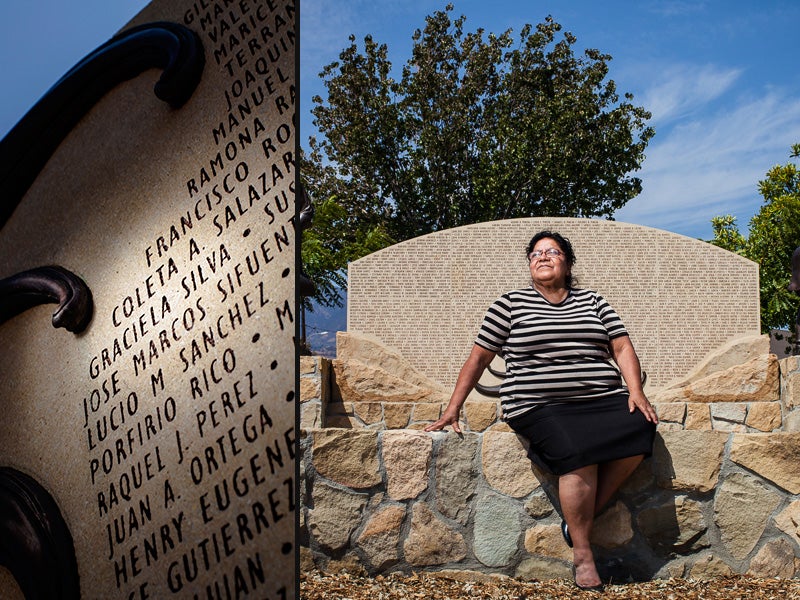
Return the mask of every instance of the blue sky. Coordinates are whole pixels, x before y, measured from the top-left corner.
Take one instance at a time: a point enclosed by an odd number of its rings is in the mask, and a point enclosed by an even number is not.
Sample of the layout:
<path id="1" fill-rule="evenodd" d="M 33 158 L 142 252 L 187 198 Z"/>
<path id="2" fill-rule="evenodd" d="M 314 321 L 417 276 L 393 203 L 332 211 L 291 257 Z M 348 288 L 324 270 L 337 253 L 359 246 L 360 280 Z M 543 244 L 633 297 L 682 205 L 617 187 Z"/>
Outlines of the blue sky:
<path id="1" fill-rule="evenodd" d="M 800 142 L 800 78 L 797 25 L 800 20 L 800 4 L 794 0 L 730 1 L 600 2 L 593 0 L 456 0 L 454 14 L 467 16 L 467 28 L 498 32 L 511 28 L 517 33 L 525 22 L 539 23 L 548 13 L 578 38 L 576 49 L 594 47 L 613 56 L 610 73 L 621 92 L 633 92 L 636 103 L 652 111 L 656 135 L 649 145 L 641 172 L 645 191 L 616 214 L 617 219 L 705 239 L 711 236 L 710 217 L 728 212 L 735 215 L 743 231 L 761 203 L 756 184 L 771 166 L 788 162 L 790 144 Z M 144 0 L 29 0 L 22 2 L 3 0 L 0 6 L 0 136 L 5 134 L 61 75 L 120 28 L 148 3 Z M 424 17 L 446 4 L 427 0 L 301 0 L 301 137 L 311 133 L 310 96 L 325 92 L 317 76 L 323 65 L 335 60 L 352 32 L 360 40 L 366 33 L 389 45 L 391 61 L 399 68 L 409 57 L 413 30 L 424 26 Z"/>
<path id="2" fill-rule="evenodd" d="M 793 1 L 652 1 L 622 2 L 587 0 L 454 0 L 454 15 L 466 15 L 466 29 L 500 33 L 509 27 L 518 33 L 524 23 L 538 23 L 549 15 L 577 37 L 576 52 L 591 47 L 612 55 L 609 78 L 616 80 L 619 92 L 633 92 L 635 103 L 650 110 L 656 134 L 649 144 L 640 173 L 645 191 L 615 214 L 616 220 L 645 225 L 703 239 L 712 237 L 711 217 L 728 213 L 735 215 L 741 230 L 746 233 L 749 220 L 762 204 L 756 185 L 770 167 L 788 162 L 791 144 L 800 142 L 800 78 L 797 25 L 800 21 L 800 3 Z M 398 70 L 409 57 L 413 30 L 424 27 L 424 17 L 447 4 L 428 0 L 301 0 L 301 130 L 304 140 L 311 131 L 311 96 L 325 93 L 317 76 L 324 65 L 336 60 L 352 32 L 360 42 L 367 33 L 388 46 L 390 59 Z"/>

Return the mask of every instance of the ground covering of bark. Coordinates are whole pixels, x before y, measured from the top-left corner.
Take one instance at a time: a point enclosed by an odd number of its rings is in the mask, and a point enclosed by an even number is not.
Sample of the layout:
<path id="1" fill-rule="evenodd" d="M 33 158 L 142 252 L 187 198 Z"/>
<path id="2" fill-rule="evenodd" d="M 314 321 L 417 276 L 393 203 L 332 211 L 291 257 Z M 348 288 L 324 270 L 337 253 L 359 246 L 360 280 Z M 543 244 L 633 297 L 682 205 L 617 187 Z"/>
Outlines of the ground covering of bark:
<path id="1" fill-rule="evenodd" d="M 434 600 L 467 599 L 513 600 L 534 599 L 538 600 L 595 598 L 637 600 L 777 600 L 800 599 L 800 579 L 774 579 L 740 576 L 722 577 L 707 581 L 699 581 L 677 578 L 644 582 L 608 584 L 602 592 L 579 591 L 570 580 L 560 579 L 526 582 L 503 576 L 459 573 L 438 574 L 434 573 L 389 574 L 384 576 L 369 577 L 342 572 L 329 574 L 312 571 L 300 575 L 300 598 L 304 600 Z"/>

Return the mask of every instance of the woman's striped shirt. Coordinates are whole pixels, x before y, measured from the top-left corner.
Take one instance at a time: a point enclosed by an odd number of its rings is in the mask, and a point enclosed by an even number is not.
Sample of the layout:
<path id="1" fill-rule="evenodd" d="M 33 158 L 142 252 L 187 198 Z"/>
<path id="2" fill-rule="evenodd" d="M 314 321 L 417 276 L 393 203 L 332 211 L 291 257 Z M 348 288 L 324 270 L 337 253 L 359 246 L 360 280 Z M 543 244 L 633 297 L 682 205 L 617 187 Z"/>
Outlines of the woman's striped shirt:
<path id="1" fill-rule="evenodd" d="M 501 387 L 501 404 L 505 420 L 516 418 L 536 406 L 552 402 L 582 401 L 626 392 L 618 370 L 612 365 L 609 344 L 611 339 L 628 334 L 622 321 L 610 305 L 595 291 L 572 288 L 563 302 L 552 305 L 532 287 L 505 293 L 489 307 L 476 340 L 477 344 L 491 351 L 500 353 L 506 361 L 506 376 Z"/>

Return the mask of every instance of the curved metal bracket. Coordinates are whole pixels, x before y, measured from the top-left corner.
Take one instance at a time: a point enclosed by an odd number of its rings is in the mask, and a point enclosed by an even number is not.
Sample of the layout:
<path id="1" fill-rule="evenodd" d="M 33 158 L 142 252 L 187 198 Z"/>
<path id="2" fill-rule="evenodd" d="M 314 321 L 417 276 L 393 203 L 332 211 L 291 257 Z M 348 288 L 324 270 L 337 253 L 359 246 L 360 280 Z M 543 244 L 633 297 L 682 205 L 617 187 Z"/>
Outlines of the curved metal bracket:
<path id="1" fill-rule="evenodd" d="M 28 475 L 9 467 L 0 467 L 0 564 L 6 567 L 14 576 L 26 598 L 49 598 L 67 600 L 80 599 L 79 578 L 73 540 L 56 502 L 44 488 Z"/>
<path id="2" fill-rule="evenodd" d="M 79 333 L 85 329 L 91 319 L 93 308 L 91 291 L 82 279 L 70 271 L 59 266 L 47 266 L 29 270 L 0 280 L 0 324 L 32 307 L 47 303 L 55 303 L 59 305 L 52 317 L 52 325 L 57 328 L 62 327 L 73 333 Z"/>
<path id="3" fill-rule="evenodd" d="M 17 205 L 57 147 L 88 110 L 107 92 L 121 82 L 133 78 L 149 68 L 164 68 L 163 73 L 154 88 L 156 96 L 174 108 L 182 106 L 191 96 L 200 80 L 205 61 L 201 42 L 197 34 L 183 25 L 167 22 L 156 22 L 135 27 L 120 33 L 88 55 L 63 76 L 34 106 L 6 136 L 0 143 L 0 186 L 4 199 L 0 207 L 0 228 L 8 219 Z"/>

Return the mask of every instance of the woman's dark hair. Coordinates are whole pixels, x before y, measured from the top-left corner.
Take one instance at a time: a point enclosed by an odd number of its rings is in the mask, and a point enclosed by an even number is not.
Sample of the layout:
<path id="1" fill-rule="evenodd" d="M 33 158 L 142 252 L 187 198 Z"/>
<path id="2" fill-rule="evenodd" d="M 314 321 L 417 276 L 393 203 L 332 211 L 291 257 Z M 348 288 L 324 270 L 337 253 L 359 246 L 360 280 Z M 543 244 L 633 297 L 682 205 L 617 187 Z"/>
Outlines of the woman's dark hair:
<path id="1" fill-rule="evenodd" d="M 570 242 L 567 238 L 558 233 L 547 230 L 543 230 L 535 234 L 531 239 L 526 248 L 526 259 L 539 241 L 543 239 L 551 239 L 555 241 L 564 254 L 565 261 L 570 270 L 570 274 L 566 276 L 566 284 L 568 288 L 572 288 L 576 283 L 571 273 L 571 270 L 576 261 L 574 251 Z"/>

